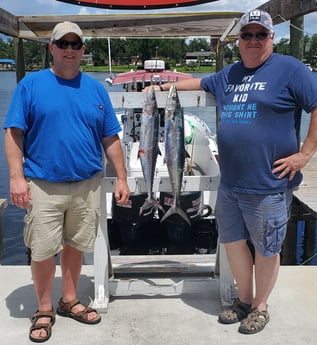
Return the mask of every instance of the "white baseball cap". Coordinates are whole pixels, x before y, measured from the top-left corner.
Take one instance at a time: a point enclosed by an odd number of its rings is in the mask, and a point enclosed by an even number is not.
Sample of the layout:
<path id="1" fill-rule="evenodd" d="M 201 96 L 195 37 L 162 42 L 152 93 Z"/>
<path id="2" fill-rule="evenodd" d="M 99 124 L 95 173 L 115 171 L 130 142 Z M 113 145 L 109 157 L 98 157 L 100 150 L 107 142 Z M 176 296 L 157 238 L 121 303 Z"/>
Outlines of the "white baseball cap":
<path id="1" fill-rule="evenodd" d="M 257 24 L 263 27 L 269 31 L 274 32 L 272 19 L 269 13 L 266 12 L 258 9 L 256 9 L 244 14 L 241 18 L 240 21 L 240 30 L 241 30 L 245 27 L 250 24 Z"/>

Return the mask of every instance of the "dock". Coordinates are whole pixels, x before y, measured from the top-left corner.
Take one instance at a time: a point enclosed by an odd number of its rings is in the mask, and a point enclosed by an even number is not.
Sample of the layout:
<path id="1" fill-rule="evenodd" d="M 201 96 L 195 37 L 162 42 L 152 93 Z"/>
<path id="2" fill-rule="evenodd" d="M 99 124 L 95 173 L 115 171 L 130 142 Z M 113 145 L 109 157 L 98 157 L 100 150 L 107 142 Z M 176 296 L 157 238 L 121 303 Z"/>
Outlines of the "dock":
<path id="1" fill-rule="evenodd" d="M 254 335 L 244 335 L 237 332 L 238 324 L 230 325 L 222 325 L 217 322 L 217 317 L 221 309 L 220 299 L 211 292 L 207 294 L 160 295 L 148 296 L 127 296 L 112 298 L 109 304 L 108 312 L 102 315 L 102 321 L 97 325 L 85 325 L 70 319 L 57 316 L 51 338 L 46 344 L 51 345 L 84 345 L 88 344 L 101 345 L 221 345 L 261 345 L 265 344 L 276 345 L 312 345 L 316 344 L 317 334 L 317 301 L 316 297 L 317 285 L 317 266 L 282 266 L 278 280 L 269 301 L 269 308 L 271 319 L 263 331 Z M 2 284 L 0 284 L 0 322 L 1 345 L 33 344 L 28 338 L 28 330 L 30 326 L 30 317 L 35 311 L 36 305 L 31 274 L 29 266 L 0 266 L 0 275 Z M 85 264 L 81 273 L 78 295 L 79 299 L 85 303 L 89 303 L 94 298 L 94 266 Z M 60 296 L 61 282 L 60 267 L 58 266 L 53 299 L 55 307 Z"/>
<path id="2" fill-rule="evenodd" d="M 237 332 L 238 324 L 222 325 L 217 322 L 218 315 L 222 310 L 220 279 L 211 274 L 205 275 L 206 269 L 212 272 L 216 272 L 216 260 L 201 260 L 196 256 L 197 263 L 183 259 L 182 266 L 172 257 L 162 257 L 169 263 L 162 266 L 157 258 L 129 258 L 121 256 L 112 259 L 112 267 L 116 273 L 121 273 L 120 279 L 112 279 L 109 285 L 110 295 L 108 308 L 102 311 L 102 322 L 97 325 L 85 325 L 70 319 L 57 316 L 48 345 L 73 344 L 80 345 L 90 343 L 97 345 L 231 345 L 282 345 L 315 344 L 317 337 L 317 300 L 316 296 L 317 286 L 317 266 L 281 266 L 278 280 L 269 300 L 270 321 L 263 332 L 255 335 L 243 335 Z M 0 322 L 1 345 L 33 344 L 28 338 L 28 330 L 30 326 L 30 318 L 37 308 L 31 273 L 29 266 L 0 266 L 0 280 L 6 284 L 0 284 Z M 317 153 L 303 170 L 304 180 L 294 194 L 311 218 L 317 219 L 317 175 Z M 77 297 L 84 303 L 92 306 L 96 296 L 97 266 L 92 264 L 83 265 Z M 61 273 L 58 265 L 53 297 L 55 307 L 61 295 Z M 193 95 L 197 102 L 197 106 L 209 106 L 213 102 L 201 92 Z M 172 268 L 188 274 L 183 276 L 168 275 L 167 268 Z M 0 211 L 2 216 L 7 204 L 6 199 L 0 199 Z M 118 102 L 131 104 L 126 96 L 118 95 Z M 105 252 L 101 250 L 102 260 L 107 260 Z M 132 272 L 135 276 L 124 279 Z M 149 294 L 142 293 L 147 289 Z"/>
<path id="3" fill-rule="evenodd" d="M 51 339 L 46 343 L 50 345 L 71 344 L 82 345 L 92 343 L 96 345 L 221 345 L 260 345 L 264 344 L 277 345 L 283 344 L 292 345 L 304 344 L 311 345 L 316 344 L 317 334 L 317 317 L 316 313 L 317 305 L 316 293 L 317 289 L 317 266 L 281 266 L 278 280 L 269 300 L 269 309 L 271 320 L 263 331 L 255 335 L 244 335 L 237 332 L 238 324 L 224 325 L 218 323 L 217 318 L 222 308 L 219 287 L 219 283 L 210 276 L 198 277 L 194 290 L 194 277 L 181 276 L 182 288 L 171 291 L 170 286 L 177 286 L 176 276 L 166 276 L 165 271 L 158 275 L 146 274 L 138 267 L 139 276 L 135 276 L 135 282 L 130 278 L 129 284 L 141 281 L 152 285 L 152 294 L 132 294 L 110 295 L 109 305 L 106 312 L 102 312 L 102 322 L 97 325 L 85 325 L 70 319 L 57 316 Z M 0 266 L 0 280 L 6 284 L 0 284 L 0 322 L 1 345 L 33 344 L 28 338 L 28 330 L 30 326 L 30 318 L 37 308 L 30 268 L 29 266 Z M 317 169 L 317 153 L 303 170 L 304 179 L 298 190 L 294 194 L 315 218 L 317 213 L 316 193 L 317 183 L 315 173 Z M 79 284 L 78 297 L 83 303 L 92 305 L 95 297 L 95 265 L 88 264 L 83 266 Z M 118 257 L 112 261 L 115 272 L 120 267 L 123 275 L 128 264 L 130 270 L 135 267 L 136 262 L 126 262 L 127 258 Z M 55 307 L 60 297 L 61 285 L 60 266 L 57 266 L 53 302 Z M 6 199 L 0 199 L 1 213 L 5 210 L 7 203 Z M 204 264 L 200 263 L 200 269 L 205 271 Z M 122 285 L 127 282 L 122 279 Z"/>
<path id="4" fill-rule="evenodd" d="M 2 223 L 2 219 L 4 212 L 4 211 L 7 206 L 7 201 L 6 199 L 0 198 L 0 256 L 1 258 L 3 247 L 3 236 Z"/>
<path id="5" fill-rule="evenodd" d="M 316 152 L 306 166 L 302 170 L 303 176 L 303 180 L 298 189 L 294 191 L 294 195 L 305 209 L 306 209 L 307 213 L 317 219 L 317 152 Z"/>

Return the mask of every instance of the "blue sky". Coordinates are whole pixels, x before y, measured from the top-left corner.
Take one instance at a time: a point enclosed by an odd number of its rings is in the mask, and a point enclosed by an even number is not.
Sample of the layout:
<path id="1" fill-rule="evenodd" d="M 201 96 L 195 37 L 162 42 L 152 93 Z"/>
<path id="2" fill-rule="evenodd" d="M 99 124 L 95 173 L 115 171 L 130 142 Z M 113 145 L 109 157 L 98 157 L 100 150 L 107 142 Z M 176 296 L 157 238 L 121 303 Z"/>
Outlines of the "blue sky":
<path id="1" fill-rule="evenodd" d="M 15 15 L 47 15 L 70 14 L 88 14 L 107 13 L 107 9 L 102 9 L 72 5 L 53 0 L 0 0 L 0 7 L 9 12 Z M 254 8 L 267 2 L 266 0 L 246 0 L 242 1 L 232 0 L 221 0 L 201 5 L 188 7 L 183 7 L 181 11 L 236 11 L 245 12 Z M 304 28 L 305 34 L 311 35 L 317 32 L 317 12 L 305 16 L 304 21 Z M 289 22 L 285 22 L 274 27 L 275 31 L 275 42 L 278 42 L 281 38 L 285 38 L 289 37 Z M 176 9 L 170 9 L 151 11 L 151 13 L 174 12 L 179 12 L 180 8 Z M 150 11 L 122 11 L 122 13 L 150 13 Z M 120 13 L 120 11 L 109 10 L 108 13 Z"/>

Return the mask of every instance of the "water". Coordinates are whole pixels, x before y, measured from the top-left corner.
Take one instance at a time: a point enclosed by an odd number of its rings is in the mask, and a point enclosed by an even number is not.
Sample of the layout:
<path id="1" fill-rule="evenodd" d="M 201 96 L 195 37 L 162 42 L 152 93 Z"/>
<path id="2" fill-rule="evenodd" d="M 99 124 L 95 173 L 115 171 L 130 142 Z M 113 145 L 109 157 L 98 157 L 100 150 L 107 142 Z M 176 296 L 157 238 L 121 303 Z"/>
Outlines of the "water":
<path id="1" fill-rule="evenodd" d="M 0 264 L 5 265 L 23 265 L 27 263 L 26 249 L 23 240 L 23 220 L 25 211 L 14 206 L 9 203 L 4 213 L 3 222 L 3 234 L 4 246 Z M 0 72 L 0 129 L 1 133 L 0 138 L 0 198 L 5 198 L 9 201 L 9 184 L 8 171 L 4 153 L 3 123 L 16 83 L 16 77 L 15 72 Z M 216 126 L 214 110 L 210 108 L 198 108 L 194 107 L 187 110 L 197 115 L 206 122 L 212 133 L 215 133 Z M 119 86 L 109 86 L 105 84 L 104 80 L 106 76 L 104 73 L 87 73 L 104 85 L 108 91 L 122 91 L 123 89 Z M 303 254 L 303 250 L 302 245 L 304 233 L 304 225 L 300 223 L 298 229 L 298 243 L 297 254 L 298 262 L 301 262 L 301 258 Z M 310 116 L 304 113 L 302 119 L 301 138 L 306 137 Z M 315 257 L 311 264 L 317 265 L 317 258 Z M 196 74 L 201 78 L 205 74 Z M 314 253 L 317 252 L 315 247 Z"/>

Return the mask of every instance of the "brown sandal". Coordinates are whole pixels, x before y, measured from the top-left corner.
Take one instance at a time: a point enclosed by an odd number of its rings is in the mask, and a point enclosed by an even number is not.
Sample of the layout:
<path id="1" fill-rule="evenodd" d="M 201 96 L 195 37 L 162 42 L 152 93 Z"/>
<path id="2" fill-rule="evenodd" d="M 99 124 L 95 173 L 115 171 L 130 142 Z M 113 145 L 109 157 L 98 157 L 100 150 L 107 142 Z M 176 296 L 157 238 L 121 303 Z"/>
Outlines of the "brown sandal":
<path id="1" fill-rule="evenodd" d="M 241 302 L 238 297 L 234 303 L 231 307 L 224 310 L 218 317 L 218 322 L 224 324 L 231 324 L 239 322 L 247 317 L 249 313 L 251 310 L 251 306 L 252 305 Z"/>
<path id="2" fill-rule="evenodd" d="M 242 321 L 238 330 L 240 333 L 247 334 L 254 334 L 259 332 L 263 330 L 268 322 L 269 322 L 270 318 L 269 314 L 267 310 L 261 311 L 254 307 L 248 317 L 246 318 Z"/>
<path id="3" fill-rule="evenodd" d="M 87 324 L 96 324 L 100 322 L 101 321 L 101 317 L 97 312 L 96 310 L 86 306 L 85 307 L 82 311 L 76 312 L 77 313 L 72 312 L 72 308 L 77 305 L 82 303 L 77 299 L 72 300 L 74 301 L 68 302 L 63 302 L 62 297 L 59 301 L 57 310 L 56 311 L 58 315 L 71 318 L 79 322 Z M 88 314 L 93 312 L 97 313 L 97 317 L 95 319 L 91 320 L 88 319 Z"/>
<path id="4" fill-rule="evenodd" d="M 32 324 L 29 331 L 29 339 L 34 342 L 38 343 L 47 341 L 51 336 L 51 329 L 55 322 L 55 315 L 53 310 L 51 311 L 36 311 L 32 317 L 31 320 Z M 36 337 L 32 336 L 32 332 L 36 330 L 41 330 L 41 329 L 45 330 L 47 336 L 43 337 Z M 50 318 L 50 322 L 48 323 L 37 323 L 37 321 L 42 318 Z"/>

